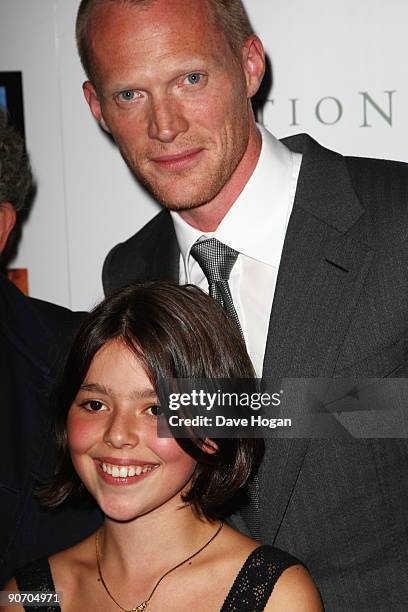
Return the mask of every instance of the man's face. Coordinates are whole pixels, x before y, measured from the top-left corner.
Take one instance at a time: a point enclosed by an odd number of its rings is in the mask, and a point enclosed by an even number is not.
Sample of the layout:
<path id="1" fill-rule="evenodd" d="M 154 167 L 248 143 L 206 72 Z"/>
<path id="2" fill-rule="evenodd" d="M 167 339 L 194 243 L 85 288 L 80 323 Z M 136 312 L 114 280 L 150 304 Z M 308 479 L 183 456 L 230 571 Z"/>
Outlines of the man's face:
<path id="1" fill-rule="evenodd" d="M 93 114 L 112 135 L 130 168 L 156 199 L 170 209 L 183 210 L 199 206 L 212 200 L 229 180 L 247 149 L 251 116 L 248 99 L 251 93 L 245 62 L 234 57 L 223 35 L 217 31 L 208 12 L 207 3 L 200 0 L 158 0 L 147 7 L 137 7 L 122 3 L 108 3 L 94 9 L 89 30 L 89 40 L 94 69 L 94 84 L 84 84 L 84 91 Z"/>

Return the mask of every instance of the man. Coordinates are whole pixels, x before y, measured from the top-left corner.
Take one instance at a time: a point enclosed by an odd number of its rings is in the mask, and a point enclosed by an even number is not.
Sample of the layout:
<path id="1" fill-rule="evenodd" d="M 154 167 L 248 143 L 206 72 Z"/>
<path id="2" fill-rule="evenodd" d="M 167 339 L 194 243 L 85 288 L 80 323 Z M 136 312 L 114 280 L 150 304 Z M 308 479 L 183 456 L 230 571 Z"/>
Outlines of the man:
<path id="1" fill-rule="evenodd" d="M 205 255 L 200 245 L 228 245 L 232 264 L 228 281 L 232 299 L 223 298 L 225 305 L 237 315 L 254 365 L 267 383 L 284 377 L 383 376 L 406 374 L 407 285 L 408 277 L 407 229 L 408 173 L 404 164 L 347 158 L 324 149 L 304 134 L 280 142 L 255 123 L 250 102 L 264 75 L 263 45 L 253 33 L 240 0 L 82 0 L 78 16 L 77 37 L 82 62 L 89 78 L 83 89 L 94 118 L 113 136 L 132 171 L 165 209 L 126 243 L 115 246 L 104 264 L 104 283 L 106 292 L 133 280 L 168 279 L 195 283 L 212 291 L 211 269 L 221 257 L 215 252 Z M 408 450 L 406 440 L 269 440 L 260 475 L 260 538 L 294 553 L 307 564 L 320 589 L 328 611 L 408 610 L 408 558 L 406 542 L 408 519 Z M 201 240 L 208 236 L 217 238 L 217 243 Z"/>
<path id="2" fill-rule="evenodd" d="M 31 560 L 59 550 L 79 541 L 99 525 L 100 519 L 96 511 L 66 508 L 61 511 L 50 512 L 42 510 L 33 495 L 35 486 L 53 474 L 53 446 L 51 433 L 52 409 L 49 403 L 49 392 L 68 341 L 81 320 L 82 315 L 42 301 L 27 298 L 0 273 L 0 407 L 1 417 L 0 438 L 1 442 L 0 477 L 0 585 L 4 584 L 16 568 Z M 0 255 L 4 251 L 15 224 L 24 207 L 31 184 L 31 174 L 22 139 L 15 130 L 7 126 L 5 114 L 0 112 Z"/>

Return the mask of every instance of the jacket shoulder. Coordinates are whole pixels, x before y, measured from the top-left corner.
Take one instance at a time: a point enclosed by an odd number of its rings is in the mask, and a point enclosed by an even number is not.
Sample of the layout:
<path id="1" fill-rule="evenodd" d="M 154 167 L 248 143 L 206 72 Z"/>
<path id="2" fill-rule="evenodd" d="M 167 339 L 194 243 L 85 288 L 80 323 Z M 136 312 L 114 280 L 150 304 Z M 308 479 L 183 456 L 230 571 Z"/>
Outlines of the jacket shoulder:
<path id="1" fill-rule="evenodd" d="M 353 187 L 361 203 L 366 210 L 373 223 L 382 226 L 383 231 L 387 231 L 396 238 L 406 238 L 408 231 L 408 164 L 403 162 L 368 158 L 345 157 L 345 161 Z"/>
<path id="2" fill-rule="evenodd" d="M 72 311 L 67 308 L 48 302 L 34 298 L 26 298 L 38 316 L 50 330 L 54 336 L 58 337 L 62 336 L 72 336 L 75 332 L 86 315 L 86 312 Z"/>
<path id="3" fill-rule="evenodd" d="M 368 214 L 367 219 L 375 224 L 386 225 L 404 224 L 408 229 L 408 164 L 403 162 L 363 157 L 344 156 L 337 152 L 325 148 L 308 135 L 300 134 L 281 140 L 291 150 L 303 154 L 302 167 L 306 169 L 304 175 L 310 183 L 311 176 L 316 179 L 312 185 L 316 193 L 323 189 L 339 196 L 344 190 L 347 183 L 352 189 L 363 208 Z M 404 233 L 399 226 L 398 232 L 400 236 Z"/>
<path id="4" fill-rule="evenodd" d="M 323 160 L 334 157 L 338 160 L 343 160 L 352 172 L 361 175 L 369 173 L 373 173 L 398 175 L 406 179 L 408 175 L 408 164 L 402 161 L 398 161 L 366 157 L 346 156 L 336 151 L 327 148 L 323 146 L 307 134 L 303 133 L 287 137 L 281 139 L 281 142 L 291 150 L 305 155 L 308 161 Z"/>
<path id="5" fill-rule="evenodd" d="M 357 157 L 344 157 L 345 162 L 353 178 L 361 182 L 368 179 L 371 181 L 375 176 L 379 178 L 384 187 L 391 181 L 396 181 L 404 183 L 408 182 L 408 164 L 400 161 L 389 160 L 373 158 Z"/>
<path id="6" fill-rule="evenodd" d="M 175 236 L 173 224 L 171 217 L 168 210 L 162 210 L 135 234 L 125 241 L 114 246 L 108 254 L 103 265 L 102 278 L 105 295 L 109 294 L 115 289 L 123 286 L 133 281 L 139 280 L 142 272 L 144 274 L 149 262 L 153 257 L 157 246 Z"/>
<path id="7" fill-rule="evenodd" d="M 31 362 L 41 365 L 47 370 L 55 366 L 58 358 L 65 350 L 71 340 L 85 313 L 73 312 L 63 307 L 23 295 L 8 279 L 0 274 L 0 341 L 4 338 L 3 346 L 8 346 L 29 358 Z"/>

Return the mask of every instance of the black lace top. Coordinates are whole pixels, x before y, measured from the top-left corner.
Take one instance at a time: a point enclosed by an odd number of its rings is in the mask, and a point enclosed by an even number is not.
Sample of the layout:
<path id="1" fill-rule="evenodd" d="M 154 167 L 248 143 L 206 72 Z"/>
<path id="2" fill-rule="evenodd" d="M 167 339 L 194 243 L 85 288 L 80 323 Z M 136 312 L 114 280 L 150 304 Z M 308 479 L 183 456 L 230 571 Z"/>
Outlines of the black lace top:
<path id="1" fill-rule="evenodd" d="M 262 545 L 254 550 L 248 557 L 238 573 L 222 607 L 220 612 L 261 612 L 264 608 L 278 579 L 286 568 L 300 563 L 297 559 L 282 550 L 266 545 Z M 24 591 L 54 592 L 55 588 L 48 561 L 46 558 L 30 564 L 17 571 L 15 576 L 19 590 Z M 32 606 L 24 608 L 29 612 L 41 611 L 46 612 L 61 612 L 60 606 Z"/>

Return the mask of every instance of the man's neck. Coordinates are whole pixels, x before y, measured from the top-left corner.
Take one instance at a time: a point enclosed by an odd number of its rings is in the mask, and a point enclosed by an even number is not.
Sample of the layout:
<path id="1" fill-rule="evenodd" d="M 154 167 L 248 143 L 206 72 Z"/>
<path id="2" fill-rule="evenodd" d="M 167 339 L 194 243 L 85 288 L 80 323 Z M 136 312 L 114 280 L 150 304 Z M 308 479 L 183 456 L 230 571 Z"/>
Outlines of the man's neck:
<path id="1" fill-rule="evenodd" d="M 194 209 L 184 210 L 179 213 L 185 222 L 203 232 L 211 232 L 215 231 L 244 188 L 253 173 L 258 161 L 260 155 L 262 144 L 262 138 L 254 122 L 251 122 L 249 138 L 247 147 L 243 156 L 237 167 L 228 181 L 214 199 L 207 203 Z"/>

